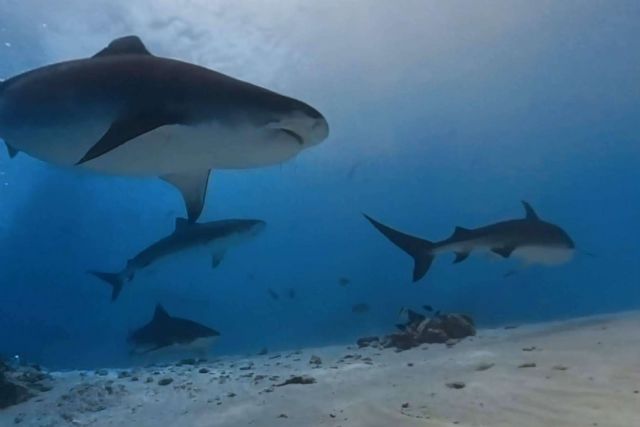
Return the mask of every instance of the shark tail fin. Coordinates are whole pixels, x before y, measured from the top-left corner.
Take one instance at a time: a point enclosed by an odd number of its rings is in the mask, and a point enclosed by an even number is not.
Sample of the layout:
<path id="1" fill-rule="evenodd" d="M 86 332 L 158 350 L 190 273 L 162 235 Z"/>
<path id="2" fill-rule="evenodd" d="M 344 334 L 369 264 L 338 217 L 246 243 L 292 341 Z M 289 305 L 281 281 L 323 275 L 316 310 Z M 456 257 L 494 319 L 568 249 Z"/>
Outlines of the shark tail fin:
<path id="1" fill-rule="evenodd" d="M 393 243 L 405 252 L 411 256 L 414 260 L 413 281 L 416 282 L 425 276 L 429 269 L 435 257 L 433 250 L 435 245 L 433 242 L 403 233 L 385 225 L 364 214 L 365 218 L 378 230 Z"/>
<path id="2" fill-rule="evenodd" d="M 112 302 L 116 300 L 121 292 L 124 284 L 125 278 L 121 274 L 115 273 L 109 273 L 94 271 L 89 271 L 89 273 L 95 276 L 109 284 L 112 288 L 112 292 L 111 299 Z"/>

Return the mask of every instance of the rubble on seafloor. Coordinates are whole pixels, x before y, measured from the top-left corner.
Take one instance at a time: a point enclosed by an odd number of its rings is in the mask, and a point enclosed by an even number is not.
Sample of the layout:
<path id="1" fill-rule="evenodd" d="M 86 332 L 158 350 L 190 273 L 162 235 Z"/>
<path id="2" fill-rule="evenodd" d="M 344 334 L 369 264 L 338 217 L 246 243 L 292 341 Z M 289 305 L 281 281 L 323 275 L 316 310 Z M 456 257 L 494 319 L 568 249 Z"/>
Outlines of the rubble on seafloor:
<path id="1" fill-rule="evenodd" d="M 0 362 L 0 409 L 1 409 L 21 403 L 34 397 L 39 393 L 51 390 L 51 377 L 38 366 L 30 366 L 12 367 L 1 361 Z"/>
<path id="2" fill-rule="evenodd" d="M 476 331 L 473 319 L 469 315 L 455 313 L 443 314 L 438 313 L 430 318 L 409 310 L 409 321 L 404 324 L 397 325 L 399 332 L 394 333 L 381 337 L 374 336 L 364 337 L 357 340 L 358 347 L 394 348 L 400 351 L 407 350 L 425 344 L 439 343 L 452 345 L 464 338 L 475 335 Z"/>

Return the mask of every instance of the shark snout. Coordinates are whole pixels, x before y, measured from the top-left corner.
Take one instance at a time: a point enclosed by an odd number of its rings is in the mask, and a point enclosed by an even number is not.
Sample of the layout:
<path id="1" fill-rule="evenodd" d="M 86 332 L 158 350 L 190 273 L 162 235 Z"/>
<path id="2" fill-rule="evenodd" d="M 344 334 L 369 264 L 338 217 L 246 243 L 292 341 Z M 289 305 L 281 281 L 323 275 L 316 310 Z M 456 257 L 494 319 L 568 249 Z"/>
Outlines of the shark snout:
<path id="1" fill-rule="evenodd" d="M 265 230 L 266 226 L 266 222 L 265 222 L 261 220 L 253 220 L 251 224 L 250 232 L 252 236 L 255 236 L 259 234 Z"/>
<path id="2" fill-rule="evenodd" d="M 568 236 L 568 240 L 567 245 L 569 249 L 575 249 L 576 247 L 574 241 L 570 238 Z"/>
<path id="3" fill-rule="evenodd" d="M 329 126 L 327 121 L 321 113 L 312 107 L 305 105 L 305 110 L 303 114 L 307 117 L 306 121 L 306 126 L 302 131 L 307 145 L 315 145 L 325 140 L 329 134 Z"/>
<path id="4" fill-rule="evenodd" d="M 324 117 L 320 116 L 312 125 L 308 144 L 311 145 L 315 145 L 325 140 L 329 135 L 329 127 L 328 123 Z"/>
<path id="5" fill-rule="evenodd" d="M 325 140 L 329 134 L 329 126 L 327 121 L 321 113 L 306 104 L 302 104 L 301 108 L 295 110 L 280 119 L 269 124 L 270 128 L 279 130 L 290 138 L 302 148 L 307 148 L 318 144 Z"/>

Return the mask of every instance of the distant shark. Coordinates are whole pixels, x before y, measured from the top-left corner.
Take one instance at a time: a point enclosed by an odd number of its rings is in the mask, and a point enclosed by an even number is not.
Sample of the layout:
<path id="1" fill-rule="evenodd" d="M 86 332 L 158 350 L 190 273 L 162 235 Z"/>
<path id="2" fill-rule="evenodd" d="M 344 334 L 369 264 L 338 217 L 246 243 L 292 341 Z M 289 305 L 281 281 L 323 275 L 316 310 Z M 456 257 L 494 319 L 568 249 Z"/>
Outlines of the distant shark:
<path id="1" fill-rule="evenodd" d="M 328 123 L 319 111 L 302 102 L 193 64 L 152 55 L 137 36 L 118 38 L 92 57 L 45 66 L 0 82 L 0 136 L 6 143 L 12 158 L 21 150 L 43 161 L 59 165 L 78 166 L 100 172 L 123 175 L 158 176 L 172 184 L 182 193 L 190 222 L 195 222 L 202 211 L 211 169 L 241 169 L 277 164 L 326 139 L 329 132 Z"/>
<path id="2" fill-rule="evenodd" d="M 521 258 L 528 264 L 552 265 L 567 262 L 572 258 L 575 248 L 574 243 L 567 233 L 558 226 L 541 220 L 528 202 L 522 201 L 526 214 L 525 218 L 500 222 L 474 229 L 456 227 L 452 236 L 440 242 L 432 242 L 397 231 L 365 215 L 369 222 L 392 242 L 412 257 L 414 261 L 413 282 L 418 281 L 426 274 L 436 256 L 448 252 L 453 252 L 455 256 L 454 263 L 463 262 L 474 250 L 490 251 L 504 258 L 512 256 Z"/>
<path id="3" fill-rule="evenodd" d="M 170 348 L 174 350 L 206 352 L 221 334 L 217 331 L 194 321 L 170 316 L 159 303 L 155 309 L 153 319 L 147 324 L 131 333 L 128 337 L 128 341 L 133 347 L 131 354 L 136 355 L 144 354 Z"/>
<path id="4" fill-rule="evenodd" d="M 112 288 L 112 302 L 117 299 L 126 281 L 131 281 L 137 271 L 150 265 L 161 259 L 172 256 L 178 253 L 205 248 L 212 253 L 212 268 L 218 267 L 225 253 L 229 248 L 254 237 L 266 228 L 266 222 L 259 220 L 249 220 L 235 219 L 193 224 L 182 218 L 177 218 L 175 230 L 169 235 L 154 243 L 129 260 L 123 270 L 117 273 L 110 273 L 90 271 L 90 273 L 110 284 Z"/>

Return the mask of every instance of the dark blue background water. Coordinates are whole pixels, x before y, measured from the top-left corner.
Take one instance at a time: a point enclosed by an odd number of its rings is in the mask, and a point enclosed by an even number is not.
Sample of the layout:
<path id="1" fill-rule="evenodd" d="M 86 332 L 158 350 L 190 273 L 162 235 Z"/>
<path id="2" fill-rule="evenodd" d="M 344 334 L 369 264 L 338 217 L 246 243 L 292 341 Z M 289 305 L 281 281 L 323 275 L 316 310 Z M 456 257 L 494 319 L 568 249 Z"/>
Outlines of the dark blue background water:
<path id="1" fill-rule="evenodd" d="M 324 113 L 332 126 L 330 139 L 285 165 L 250 171 L 214 172 L 203 220 L 258 217 L 268 222 L 267 231 L 254 241 L 232 250 L 218 269 L 212 271 L 208 257 L 160 264 L 138 275 L 116 304 L 110 304 L 107 287 L 86 273 L 86 269 L 117 271 L 138 251 L 172 230 L 174 218 L 184 213 L 179 193 L 159 180 L 102 176 L 49 166 L 22 154 L 10 161 L 4 153 L 0 159 L 0 353 L 19 353 L 29 360 L 65 368 L 127 364 L 124 336 L 148 320 L 157 301 L 163 303 L 172 314 L 205 322 L 222 332 L 217 354 L 350 342 L 359 336 L 390 331 L 400 307 L 428 303 L 440 309 L 469 312 L 482 325 L 529 322 L 638 308 L 640 304 L 638 249 L 640 209 L 640 5 L 637 1 L 443 2 L 408 1 L 400 10 L 390 2 L 283 2 L 276 5 L 194 2 L 182 7 L 167 1 L 131 6 L 124 2 L 60 2 L 54 9 L 50 2 L 0 0 L 0 73 L 5 77 L 48 63 L 93 54 L 118 35 L 138 33 L 153 52 L 202 64 L 305 100 Z M 571 263 L 555 268 L 532 267 L 506 279 L 502 276 L 517 264 L 475 258 L 454 267 L 449 257 L 439 257 L 424 281 L 411 285 L 411 260 L 382 237 L 359 214 L 364 211 L 393 226 L 434 240 L 447 237 L 456 225 L 471 227 L 523 215 L 520 199 L 531 202 L 542 218 L 564 226 L 580 248 L 596 253 L 596 259 L 579 254 Z M 295 287 L 297 298 L 274 300 L 266 293 L 269 288 L 282 292 Z M 369 315 L 353 315 L 351 305 L 364 302 L 372 306 Z M 345 289 L 337 283 L 342 275 L 352 280 Z"/>

